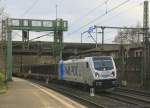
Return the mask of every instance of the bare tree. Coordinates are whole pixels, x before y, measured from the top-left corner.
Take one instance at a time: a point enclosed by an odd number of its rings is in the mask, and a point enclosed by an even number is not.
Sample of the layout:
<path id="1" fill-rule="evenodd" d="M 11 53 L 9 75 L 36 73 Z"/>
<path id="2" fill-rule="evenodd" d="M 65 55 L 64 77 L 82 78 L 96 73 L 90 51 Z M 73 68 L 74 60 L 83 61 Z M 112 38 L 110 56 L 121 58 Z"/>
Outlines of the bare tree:
<path id="1" fill-rule="evenodd" d="M 126 32 L 128 31 L 124 30 L 118 30 L 118 32 L 114 39 L 114 42 L 118 43 L 123 44 L 127 43 L 127 33 Z"/>
<path id="2" fill-rule="evenodd" d="M 124 30 L 119 30 L 117 34 L 114 39 L 114 42 L 125 44 L 128 44 L 126 43 L 131 44 L 138 43 L 142 42 L 142 33 L 141 35 L 142 31 L 141 29 L 122 29 Z M 141 26 L 138 22 L 136 28 L 141 28 Z"/>

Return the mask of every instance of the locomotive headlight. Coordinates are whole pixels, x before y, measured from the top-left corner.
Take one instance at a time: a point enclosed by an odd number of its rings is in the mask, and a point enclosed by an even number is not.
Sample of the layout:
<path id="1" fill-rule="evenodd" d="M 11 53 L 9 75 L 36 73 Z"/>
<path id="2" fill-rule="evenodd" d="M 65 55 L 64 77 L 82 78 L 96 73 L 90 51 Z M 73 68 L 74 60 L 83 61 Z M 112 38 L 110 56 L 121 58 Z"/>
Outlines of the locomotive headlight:
<path id="1" fill-rule="evenodd" d="M 98 78 L 99 78 L 99 73 L 95 72 L 95 77 Z"/>
<path id="2" fill-rule="evenodd" d="M 115 72 L 113 71 L 112 70 L 112 75 L 115 76 Z"/>

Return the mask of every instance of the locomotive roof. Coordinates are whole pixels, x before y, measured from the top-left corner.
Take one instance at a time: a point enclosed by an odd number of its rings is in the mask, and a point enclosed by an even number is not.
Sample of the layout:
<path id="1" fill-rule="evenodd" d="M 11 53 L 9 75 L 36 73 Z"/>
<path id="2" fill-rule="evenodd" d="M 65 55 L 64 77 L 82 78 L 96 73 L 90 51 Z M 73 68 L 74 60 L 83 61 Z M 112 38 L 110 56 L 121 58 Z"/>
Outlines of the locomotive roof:
<path id="1" fill-rule="evenodd" d="M 112 56 L 93 56 L 89 57 L 85 57 L 81 59 L 71 59 L 64 61 L 65 63 L 78 62 L 86 62 L 90 59 L 94 57 L 102 57 L 100 58 L 105 57 L 111 57 L 112 59 Z"/>

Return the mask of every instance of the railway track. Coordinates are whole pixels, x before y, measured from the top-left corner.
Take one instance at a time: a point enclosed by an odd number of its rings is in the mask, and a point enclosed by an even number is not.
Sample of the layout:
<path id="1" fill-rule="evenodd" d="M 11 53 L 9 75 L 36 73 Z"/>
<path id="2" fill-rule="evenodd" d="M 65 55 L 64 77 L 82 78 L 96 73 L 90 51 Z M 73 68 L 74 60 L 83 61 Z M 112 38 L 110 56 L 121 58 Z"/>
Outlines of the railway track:
<path id="1" fill-rule="evenodd" d="M 94 97 L 91 97 L 89 93 L 78 89 L 68 87 L 60 85 L 58 87 L 58 85 L 53 83 L 47 84 L 39 82 L 36 81 L 35 83 L 39 84 L 48 88 L 52 89 L 65 95 L 75 99 L 76 100 L 78 100 L 78 102 L 84 103 L 90 108 L 141 108 L 136 105 L 127 104 L 123 102 L 117 101 L 113 99 L 108 98 L 104 96 L 105 97 L 96 94 Z"/>
<path id="2" fill-rule="evenodd" d="M 100 104 L 98 104 L 98 103 L 93 101 L 88 98 L 83 98 L 85 97 L 75 94 L 77 93 L 72 92 L 72 89 L 67 89 L 66 87 L 60 86 L 58 88 L 58 85 L 52 84 L 49 85 L 44 83 L 38 82 L 33 82 L 39 84 L 46 87 L 56 91 L 70 97 L 80 101 L 80 102 L 88 104 L 90 106 L 97 108 L 107 108 L 107 107 Z"/>
<path id="3" fill-rule="evenodd" d="M 117 88 L 114 90 L 127 93 L 131 93 L 137 95 L 148 97 L 150 97 L 150 92 L 142 90 L 129 89 L 125 88 Z"/>
<path id="4" fill-rule="evenodd" d="M 142 108 L 150 108 L 150 93 L 148 92 L 137 90 L 129 89 L 117 88 L 115 91 L 111 92 L 109 92 L 106 94 L 104 96 L 114 99 L 124 102 L 135 105 L 140 106 Z"/>

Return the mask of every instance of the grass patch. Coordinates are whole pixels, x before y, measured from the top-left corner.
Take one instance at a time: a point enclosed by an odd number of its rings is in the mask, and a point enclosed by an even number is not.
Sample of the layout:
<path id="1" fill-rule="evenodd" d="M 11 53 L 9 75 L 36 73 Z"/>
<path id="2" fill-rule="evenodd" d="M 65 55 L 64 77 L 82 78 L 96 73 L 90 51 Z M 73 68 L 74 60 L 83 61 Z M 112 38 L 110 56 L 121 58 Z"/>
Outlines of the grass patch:
<path id="1" fill-rule="evenodd" d="M 5 79 L 4 74 L 1 70 L 0 68 L 0 94 L 5 92 L 7 87 L 6 86 L 5 82 L 4 84 Z"/>
<path id="2" fill-rule="evenodd" d="M 5 93 L 7 89 L 6 84 L 2 83 L 0 83 L 0 94 Z"/>

